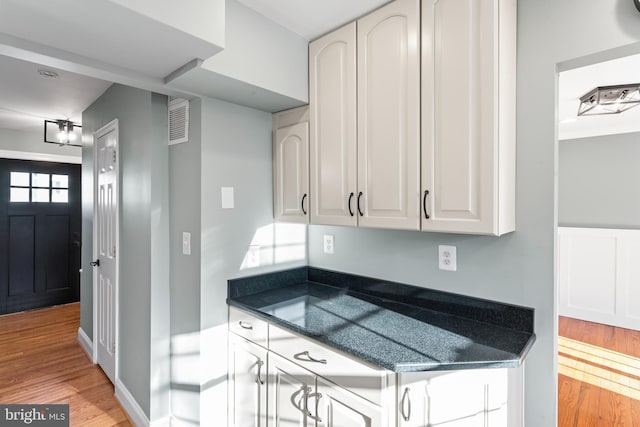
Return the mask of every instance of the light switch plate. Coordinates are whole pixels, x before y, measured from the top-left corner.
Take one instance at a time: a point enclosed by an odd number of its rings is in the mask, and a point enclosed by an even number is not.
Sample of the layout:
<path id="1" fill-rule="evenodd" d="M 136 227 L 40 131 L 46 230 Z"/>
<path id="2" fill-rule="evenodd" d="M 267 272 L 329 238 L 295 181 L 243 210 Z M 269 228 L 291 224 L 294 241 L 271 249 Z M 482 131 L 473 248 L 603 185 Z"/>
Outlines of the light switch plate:
<path id="1" fill-rule="evenodd" d="M 233 209 L 234 207 L 234 188 L 232 187 L 221 187 L 221 205 L 222 209 Z"/>
<path id="2" fill-rule="evenodd" d="M 335 250 L 334 241 L 334 235 L 324 235 L 324 240 L 323 238 L 324 244 L 324 253 L 329 254 L 334 254 L 334 248 Z"/>
<path id="3" fill-rule="evenodd" d="M 182 253 L 185 255 L 190 255 L 191 253 L 191 234 L 188 232 L 183 232 L 182 241 Z"/>
<path id="4" fill-rule="evenodd" d="M 439 269 L 447 271 L 457 271 L 457 261 L 456 246 L 451 246 L 439 245 Z"/>

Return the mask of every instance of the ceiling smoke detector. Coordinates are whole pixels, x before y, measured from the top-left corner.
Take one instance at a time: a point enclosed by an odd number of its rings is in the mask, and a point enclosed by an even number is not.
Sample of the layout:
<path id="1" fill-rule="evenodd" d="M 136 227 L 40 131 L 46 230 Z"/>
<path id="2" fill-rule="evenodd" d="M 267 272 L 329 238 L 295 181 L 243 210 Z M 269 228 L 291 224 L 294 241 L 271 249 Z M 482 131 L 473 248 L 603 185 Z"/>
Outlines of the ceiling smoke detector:
<path id="1" fill-rule="evenodd" d="M 51 70 L 45 69 L 38 69 L 38 73 L 43 77 L 48 78 L 56 78 L 60 75 L 56 72 Z"/>

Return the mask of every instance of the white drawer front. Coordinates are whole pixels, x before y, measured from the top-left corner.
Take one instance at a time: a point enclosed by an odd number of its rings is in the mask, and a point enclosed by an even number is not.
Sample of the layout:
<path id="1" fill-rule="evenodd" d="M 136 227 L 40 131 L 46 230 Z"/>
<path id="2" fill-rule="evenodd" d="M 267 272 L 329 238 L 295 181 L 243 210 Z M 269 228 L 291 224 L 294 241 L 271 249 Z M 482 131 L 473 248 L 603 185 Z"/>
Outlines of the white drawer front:
<path id="1" fill-rule="evenodd" d="M 268 347 L 268 331 L 269 327 L 267 322 L 234 307 L 229 307 L 229 329 L 230 331 L 266 348 Z"/>
<path id="2" fill-rule="evenodd" d="M 321 376 L 378 405 L 382 406 L 389 386 L 395 384 L 388 384 L 395 378 L 390 371 L 380 368 L 373 367 L 356 360 L 351 356 L 337 351 L 310 339 L 293 333 L 273 325 L 270 325 L 270 350 Z"/>

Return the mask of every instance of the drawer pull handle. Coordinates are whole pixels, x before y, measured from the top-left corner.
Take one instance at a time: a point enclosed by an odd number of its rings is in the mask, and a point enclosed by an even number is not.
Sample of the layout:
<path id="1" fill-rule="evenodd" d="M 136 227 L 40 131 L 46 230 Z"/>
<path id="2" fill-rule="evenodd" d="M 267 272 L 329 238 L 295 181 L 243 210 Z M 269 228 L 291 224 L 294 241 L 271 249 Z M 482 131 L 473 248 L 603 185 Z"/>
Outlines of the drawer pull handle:
<path id="1" fill-rule="evenodd" d="M 402 416 L 405 421 L 409 421 L 411 416 L 411 405 L 409 393 L 409 389 L 410 388 L 406 387 L 401 401 L 401 410 Z M 405 411 L 405 405 L 407 408 L 406 414 Z M 406 401 L 406 406 L 405 404 Z"/>
<path id="2" fill-rule="evenodd" d="M 296 360 L 307 361 L 324 364 L 328 364 L 326 359 L 316 359 L 312 357 L 309 353 L 309 351 L 304 351 L 304 352 L 293 355 Z"/>
<path id="3" fill-rule="evenodd" d="M 253 326 L 250 324 L 246 323 L 242 321 L 239 321 L 238 323 L 240 327 L 244 329 L 251 330 L 253 329 Z"/>
<path id="4" fill-rule="evenodd" d="M 261 377 L 261 370 L 264 363 L 260 358 L 257 363 L 258 367 L 258 369 L 256 379 L 256 383 L 260 385 L 264 385 L 264 382 Z"/>
<path id="5" fill-rule="evenodd" d="M 322 423 L 322 419 L 320 418 L 318 410 L 320 399 L 323 397 L 321 393 L 317 392 L 313 393 L 309 393 L 307 396 L 307 416 L 313 420 L 314 420 L 319 423 Z M 308 409 L 308 399 L 312 397 L 316 398 L 315 406 L 315 410 L 316 414 L 315 416 L 311 414 L 311 413 Z"/>

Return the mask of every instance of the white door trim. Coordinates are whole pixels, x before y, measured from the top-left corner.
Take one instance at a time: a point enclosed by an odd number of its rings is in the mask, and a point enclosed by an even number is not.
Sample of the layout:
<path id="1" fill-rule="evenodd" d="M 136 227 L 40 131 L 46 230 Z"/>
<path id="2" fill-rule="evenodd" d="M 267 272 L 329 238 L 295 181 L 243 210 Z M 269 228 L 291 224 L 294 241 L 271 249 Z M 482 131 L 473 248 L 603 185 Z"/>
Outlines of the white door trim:
<path id="1" fill-rule="evenodd" d="M 118 201 L 115 216 L 115 227 L 116 231 L 115 240 L 116 247 L 115 300 L 115 341 L 116 345 L 115 354 L 115 380 L 117 381 L 119 377 L 118 370 L 119 348 L 118 344 L 119 330 L 119 257 L 120 253 L 119 242 L 120 230 L 119 226 L 120 210 L 120 200 L 121 182 L 119 170 L 120 157 L 119 152 L 119 124 L 118 119 L 115 119 L 93 133 L 93 139 L 93 233 L 93 262 L 98 256 L 98 234 L 96 217 L 98 201 L 98 196 L 95 188 L 98 181 L 98 163 L 97 158 L 98 152 L 95 145 L 98 138 L 103 135 L 115 130 L 116 140 L 116 144 L 115 151 L 117 160 L 115 164 L 116 182 L 116 196 Z M 93 348 L 93 362 L 98 363 L 98 347 L 97 343 L 98 331 L 98 273 L 96 268 L 93 268 Z"/>

